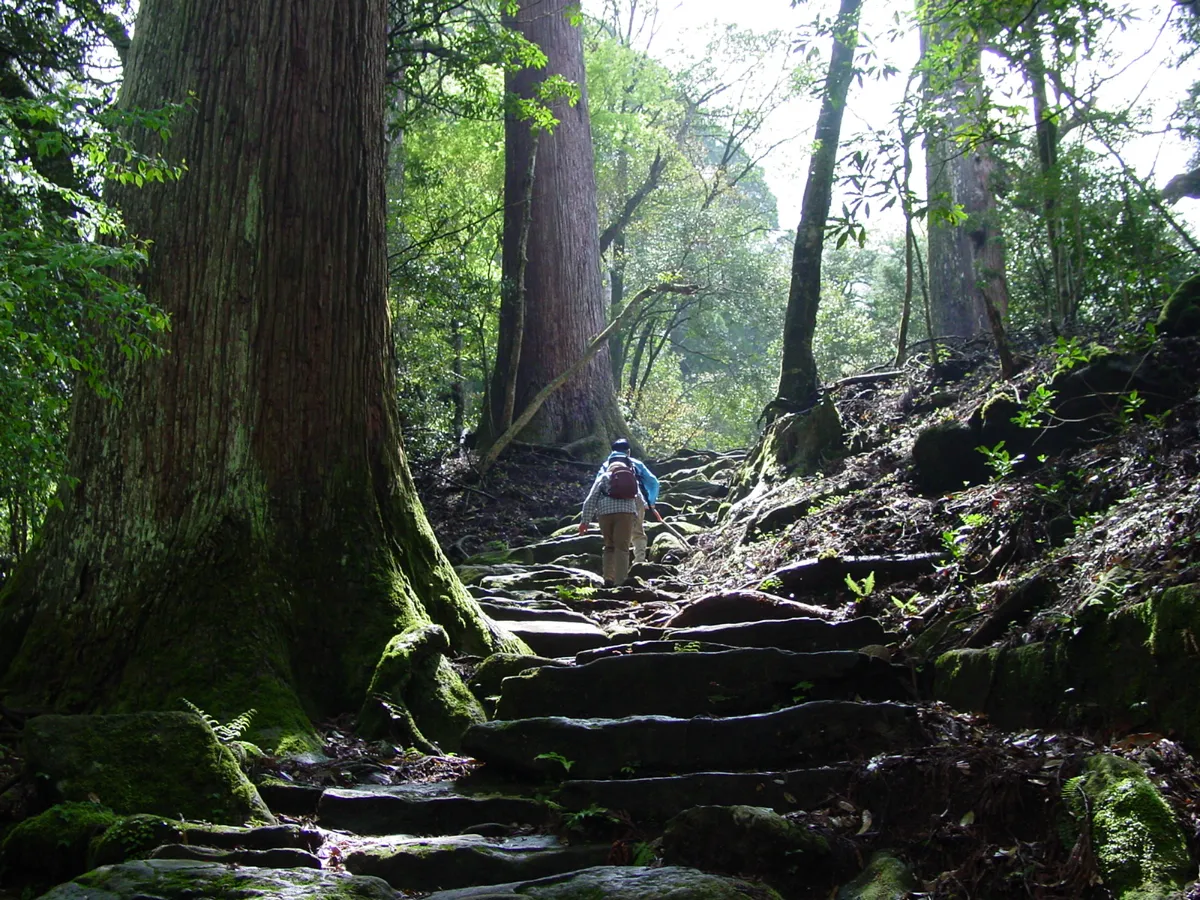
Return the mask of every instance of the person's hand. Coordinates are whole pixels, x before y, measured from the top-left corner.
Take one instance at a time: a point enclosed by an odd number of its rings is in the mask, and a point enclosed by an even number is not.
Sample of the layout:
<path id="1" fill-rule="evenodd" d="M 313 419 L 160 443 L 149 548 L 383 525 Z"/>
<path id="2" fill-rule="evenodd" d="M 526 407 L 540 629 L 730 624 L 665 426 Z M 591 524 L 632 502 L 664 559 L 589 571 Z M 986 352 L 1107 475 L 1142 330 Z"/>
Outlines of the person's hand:
<path id="1" fill-rule="evenodd" d="M 589 523 L 581 522 L 578 528 L 578 534 L 583 535 L 587 533 Z"/>

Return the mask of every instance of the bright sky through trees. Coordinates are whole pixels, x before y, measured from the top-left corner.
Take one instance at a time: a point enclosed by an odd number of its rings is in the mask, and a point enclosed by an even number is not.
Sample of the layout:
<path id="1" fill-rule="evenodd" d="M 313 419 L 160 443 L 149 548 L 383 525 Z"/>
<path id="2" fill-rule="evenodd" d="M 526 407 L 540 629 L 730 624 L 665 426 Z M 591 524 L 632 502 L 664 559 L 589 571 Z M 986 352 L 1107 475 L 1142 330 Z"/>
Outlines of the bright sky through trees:
<path id="1" fill-rule="evenodd" d="M 1113 109 L 1129 104 L 1142 105 L 1149 119 L 1145 129 L 1152 134 L 1135 142 L 1125 158 L 1137 167 L 1139 174 L 1160 187 L 1185 168 L 1192 152 L 1175 133 L 1165 130 L 1167 120 L 1192 83 L 1200 78 L 1200 68 L 1194 60 L 1186 69 L 1172 68 L 1177 34 L 1166 19 L 1184 14 L 1174 2 L 1136 4 L 1138 21 L 1123 29 L 1111 27 L 1095 49 L 1106 48 L 1117 56 L 1113 62 L 1094 67 L 1087 78 L 1101 84 L 1102 103 Z M 789 0 L 661 0 L 650 54 L 668 62 L 704 53 L 707 33 L 716 23 L 757 30 L 799 30 L 819 13 L 832 14 L 837 3 L 803 2 L 793 7 Z M 760 140 L 764 145 L 793 134 L 800 138 L 774 150 L 763 163 L 766 179 L 778 199 L 780 226 L 793 228 L 798 220 L 808 156 L 808 142 L 816 117 L 816 100 L 797 100 L 779 109 Z M 897 32 L 894 16 L 912 11 L 913 0 L 870 0 L 863 7 L 863 30 L 882 59 L 906 73 L 917 60 L 917 31 L 908 22 Z M 851 90 L 842 142 L 851 142 L 856 132 L 885 125 L 904 89 L 903 73 L 884 82 L 868 82 Z M 1200 220 L 1200 202 L 1184 199 L 1177 212 L 1194 221 Z M 1027 102 L 1016 79 L 999 84 L 1015 93 L 1003 102 Z M 594 15 L 604 15 L 607 0 L 585 0 L 584 9 Z M 825 59 L 828 41 L 819 38 L 814 44 Z M 627 15 L 629 0 L 619 0 Z M 642 0 L 637 7 L 644 9 L 651 5 Z"/>

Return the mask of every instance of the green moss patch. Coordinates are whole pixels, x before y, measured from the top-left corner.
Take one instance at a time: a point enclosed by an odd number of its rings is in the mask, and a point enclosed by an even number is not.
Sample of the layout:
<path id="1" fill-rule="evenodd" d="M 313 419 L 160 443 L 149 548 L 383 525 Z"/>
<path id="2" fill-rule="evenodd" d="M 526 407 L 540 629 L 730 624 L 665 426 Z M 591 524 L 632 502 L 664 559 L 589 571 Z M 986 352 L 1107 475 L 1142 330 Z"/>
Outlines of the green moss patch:
<path id="1" fill-rule="evenodd" d="M 52 884 L 71 878 L 88 870 L 90 849 L 93 843 L 121 818 L 111 810 L 93 802 L 70 802 L 57 805 L 39 815 L 19 823 L 8 833 L 0 847 L 0 855 L 6 880 L 22 883 Z"/>
<path id="2" fill-rule="evenodd" d="M 147 813 L 227 824 L 275 821 L 229 750 L 219 743 L 209 726 L 192 713 L 154 712 L 111 716 L 41 716 L 30 720 L 25 729 L 26 762 L 51 802 L 84 801 L 94 797 L 119 814 Z"/>
<path id="3" fill-rule="evenodd" d="M 1139 900 L 1165 896 L 1180 890 L 1186 881 L 1195 875 L 1195 868 L 1176 817 L 1140 766 L 1122 758 L 1099 754 L 1087 760 L 1084 774 L 1068 782 L 1064 797 L 1076 821 L 1089 826 L 1093 850 L 1105 884 L 1120 900 Z"/>

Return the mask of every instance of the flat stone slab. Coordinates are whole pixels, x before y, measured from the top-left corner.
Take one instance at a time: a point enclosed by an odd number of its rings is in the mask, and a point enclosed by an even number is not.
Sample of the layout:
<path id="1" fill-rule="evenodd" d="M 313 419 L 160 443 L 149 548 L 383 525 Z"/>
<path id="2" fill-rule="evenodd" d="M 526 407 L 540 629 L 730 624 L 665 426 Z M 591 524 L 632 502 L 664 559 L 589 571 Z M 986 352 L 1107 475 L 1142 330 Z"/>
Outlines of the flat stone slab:
<path id="1" fill-rule="evenodd" d="M 547 816 L 546 805 L 537 800 L 493 794 L 469 794 L 460 792 L 451 781 L 372 788 L 329 789 L 324 792 L 318 807 L 318 821 L 322 827 L 365 835 L 403 834 L 408 835 L 452 835 L 482 823 L 512 823 L 539 826 L 545 823 Z"/>
<path id="2" fill-rule="evenodd" d="M 752 884 L 735 878 L 708 874 L 695 869 L 680 867 L 618 867 L 602 866 L 539 880 L 468 888 L 431 894 L 425 900 L 516 900 L 523 897 L 532 900 L 594 900 L 601 897 L 607 900 L 779 900 L 779 895 L 772 889 L 760 883 Z"/>
<path id="3" fill-rule="evenodd" d="M 815 808 L 823 804 L 831 794 L 845 795 L 855 770 L 846 766 L 786 771 L 741 773 L 710 772 L 685 775 L 614 780 L 573 780 L 563 782 L 554 799 L 569 811 L 583 810 L 595 805 L 628 813 L 635 821 L 655 820 L 661 822 L 692 806 L 731 805 L 750 805 L 768 807 L 782 813 Z"/>
<path id="4" fill-rule="evenodd" d="M 249 867 L 231 867 L 220 863 L 161 859 L 136 861 L 95 869 L 42 895 L 43 900 L 133 900 L 137 898 L 155 898 L 159 900 L 253 900 L 259 898 L 296 900 L 395 900 L 395 892 L 383 880 L 303 868 L 291 869 L 273 869 Z"/>
<path id="5" fill-rule="evenodd" d="M 614 655 L 577 666 L 530 670 L 502 681 L 495 716 L 498 720 L 553 716 L 617 718 L 636 715 L 662 715 L 685 718 L 698 715 L 745 715 L 793 705 L 806 700 L 840 699 L 897 700 L 908 698 L 903 684 L 887 662 L 850 650 L 798 653 L 772 648 L 742 648 L 719 652 L 688 652 L 679 644 L 675 652 Z"/>
<path id="6" fill-rule="evenodd" d="M 545 605 L 545 601 L 535 600 L 529 601 L 521 600 L 479 599 L 479 606 L 493 619 L 507 623 L 511 621 L 555 621 L 576 622 L 584 624 L 595 624 L 585 615 L 565 607 L 557 608 Z"/>
<path id="7" fill-rule="evenodd" d="M 822 650 L 855 649 L 870 645 L 888 643 L 887 635 L 882 625 L 875 619 L 862 618 L 833 623 L 817 619 L 795 618 L 737 624 L 702 626 L 667 631 L 663 636 L 670 640 L 711 642 L 740 647 L 774 647 L 799 652 L 812 652 Z"/>
<path id="8" fill-rule="evenodd" d="M 669 628 L 685 628 L 712 625 L 737 624 L 755 621 L 806 618 L 831 619 L 835 613 L 822 607 L 790 600 L 762 591 L 745 589 L 712 593 L 701 597 L 688 604 L 665 625 Z"/>
<path id="9" fill-rule="evenodd" d="M 489 838 L 478 835 L 460 835 L 451 837 L 408 839 L 396 838 L 353 850 L 344 857 L 344 866 L 353 874 L 378 876 L 400 891 L 430 891 L 539 878 L 603 864 L 611 851 L 610 843 L 566 846 L 551 834 L 505 838 Z"/>
<path id="10" fill-rule="evenodd" d="M 741 717 L 680 719 L 661 716 L 639 716 L 616 719 L 576 719 L 552 717 L 487 722 L 471 726 L 464 735 L 461 752 L 484 761 L 498 770 L 528 775 L 562 777 L 568 773 L 556 758 L 537 759 L 538 755 L 555 754 L 570 763 L 570 776 L 588 779 L 625 775 L 715 771 L 740 771 L 832 763 L 925 745 L 930 741 L 919 722 L 916 708 L 893 703 L 866 704 L 847 701 L 814 701 L 774 712 Z"/>
<path id="11" fill-rule="evenodd" d="M 582 651 L 610 645 L 610 638 L 600 627 L 590 622 L 568 621 L 532 621 L 510 620 L 504 623 L 505 629 L 525 642 L 536 655 L 552 658 L 573 656 Z"/>
<path id="12" fill-rule="evenodd" d="M 300 849 L 290 848 L 279 848 L 263 850 L 245 849 L 226 849 L 189 844 L 167 844 L 154 849 L 150 858 L 159 859 L 190 860 L 220 863 L 232 866 L 248 866 L 264 868 L 301 868 L 322 869 L 321 860 L 313 854 Z"/>
<path id="13" fill-rule="evenodd" d="M 547 565 L 533 567 L 511 566 L 496 567 L 507 571 L 483 576 L 478 582 L 481 587 L 509 591 L 532 590 L 543 589 L 549 585 L 565 585 L 577 587 L 603 587 L 603 579 L 600 575 L 583 569 L 562 566 Z"/>

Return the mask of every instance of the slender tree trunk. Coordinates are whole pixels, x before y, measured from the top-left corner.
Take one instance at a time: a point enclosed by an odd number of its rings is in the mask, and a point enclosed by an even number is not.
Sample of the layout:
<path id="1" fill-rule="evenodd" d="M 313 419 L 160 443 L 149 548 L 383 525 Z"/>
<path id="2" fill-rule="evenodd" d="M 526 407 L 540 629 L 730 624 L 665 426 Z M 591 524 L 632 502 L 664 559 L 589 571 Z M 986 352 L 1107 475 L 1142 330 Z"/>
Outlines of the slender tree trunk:
<path id="1" fill-rule="evenodd" d="M 625 233 L 622 231 L 614 237 L 610 267 L 610 308 L 614 316 L 624 302 L 625 290 Z M 619 393 L 621 389 L 627 352 L 626 328 L 614 333 L 609 342 L 609 349 L 614 382 L 614 390 Z"/>
<path id="2" fill-rule="evenodd" d="M 558 73 L 580 87 L 581 97 L 575 106 L 557 100 L 551 107 L 560 124 L 538 142 L 538 173 L 528 239 L 523 346 L 535 350 L 521 353 L 515 369 L 515 409 L 525 409 L 536 394 L 584 353 L 591 338 L 605 327 L 606 311 L 601 286 L 595 181 L 580 28 L 569 21 L 576 4 L 567 0 L 520 0 L 516 16 L 507 22 L 544 50 L 548 60 L 545 70 L 527 69 L 508 76 L 506 85 L 513 95 L 532 97 L 540 80 Z M 523 440 L 547 444 L 594 443 L 586 452 L 598 451 L 626 427 L 616 402 L 609 357 L 605 346 L 582 371 L 543 403 L 520 436 Z M 534 139 L 528 123 L 511 117 L 506 122 L 506 206 L 502 265 L 505 279 L 512 279 L 519 265 L 520 182 L 529 161 Z M 501 299 L 499 352 L 488 396 L 492 414 L 481 423 L 480 446 L 487 447 L 499 436 L 517 328 L 517 308 L 507 296 Z"/>
<path id="3" fill-rule="evenodd" d="M 842 119 L 853 74 L 853 60 L 858 41 L 858 22 L 862 0 L 842 0 L 835 26 L 834 43 L 816 130 L 814 151 L 811 158 L 794 249 L 788 302 L 783 337 L 783 356 L 777 396 L 805 407 L 812 405 L 819 386 L 819 379 L 812 347 L 820 298 L 822 258 L 825 228 L 831 202 Z"/>
<path id="4" fill-rule="evenodd" d="M 176 124 L 166 153 L 190 167 L 180 182 L 117 192 L 130 229 L 154 243 L 142 288 L 173 317 L 164 358 L 137 366 L 117 360 L 121 404 L 76 392 L 69 454 L 71 479 L 36 548 L 0 597 L 0 686 L 13 704 L 80 712 L 176 708 L 182 695 L 221 719 L 253 706 L 264 736 L 310 735 L 309 717 L 358 709 L 385 642 L 407 625 L 437 620 L 461 647 L 484 653 L 504 641 L 462 588 L 431 534 L 402 455 L 396 421 L 384 243 L 384 0 L 331 4 L 322 0 L 143 0 L 122 97 L 126 108 L 191 102 Z M 145 133 L 130 136 L 150 152 L 157 148 Z"/>

